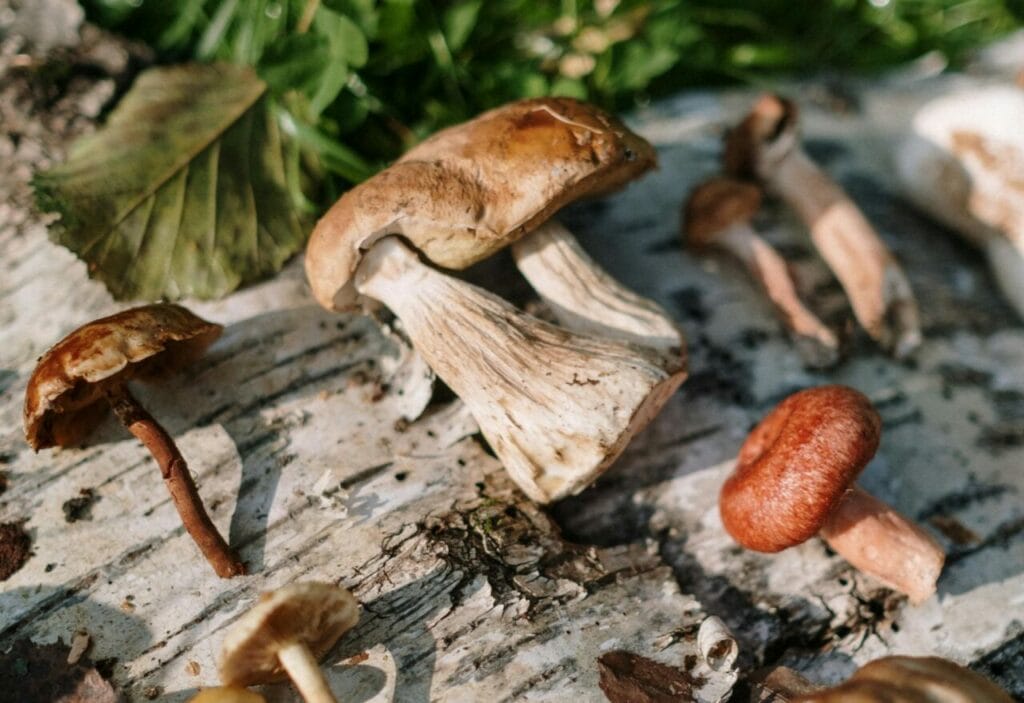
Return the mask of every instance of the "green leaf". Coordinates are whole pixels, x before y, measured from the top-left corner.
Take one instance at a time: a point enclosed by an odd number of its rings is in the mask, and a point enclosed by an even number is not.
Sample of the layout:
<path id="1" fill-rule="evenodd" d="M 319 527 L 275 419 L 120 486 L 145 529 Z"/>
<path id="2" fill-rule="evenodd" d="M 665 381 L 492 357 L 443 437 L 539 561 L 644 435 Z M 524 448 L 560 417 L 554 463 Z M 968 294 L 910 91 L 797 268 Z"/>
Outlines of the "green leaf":
<path id="1" fill-rule="evenodd" d="M 445 38 L 449 47 L 452 52 L 457 52 L 464 46 L 476 24 L 483 0 L 465 0 L 454 5 L 445 11 L 443 21 Z"/>
<path id="2" fill-rule="evenodd" d="M 86 261 L 90 275 L 103 281 L 116 299 L 176 299 L 187 296 L 212 299 L 276 271 L 303 245 L 304 237 L 286 189 L 282 139 L 263 84 L 249 68 L 224 64 L 192 65 L 151 69 L 141 74 L 100 131 L 75 143 L 66 163 L 36 175 L 33 183 L 41 209 L 60 212 L 63 218 L 51 228 L 51 237 Z"/>
<path id="3" fill-rule="evenodd" d="M 324 69 L 330 66 L 332 60 L 328 39 L 320 35 L 307 33 L 288 36 L 278 40 L 266 48 L 258 68 L 260 76 L 267 82 L 275 93 L 279 94 L 291 89 L 315 91 L 319 85 Z"/>
<path id="4" fill-rule="evenodd" d="M 359 27 L 346 16 L 334 12 L 322 7 L 316 18 L 315 27 L 318 32 L 326 37 L 329 43 L 330 56 L 333 61 L 342 61 L 347 65 L 357 68 L 362 67 L 367 61 L 369 51 L 367 41 Z"/>

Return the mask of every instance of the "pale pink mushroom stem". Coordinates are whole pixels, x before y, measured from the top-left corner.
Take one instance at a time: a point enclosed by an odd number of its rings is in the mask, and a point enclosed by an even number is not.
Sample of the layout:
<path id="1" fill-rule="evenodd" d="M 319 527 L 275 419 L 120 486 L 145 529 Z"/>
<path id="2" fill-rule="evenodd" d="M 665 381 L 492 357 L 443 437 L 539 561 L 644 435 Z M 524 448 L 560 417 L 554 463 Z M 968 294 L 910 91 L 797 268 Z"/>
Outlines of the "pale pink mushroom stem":
<path id="1" fill-rule="evenodd" d="M 912 604 L 918 604 L 928 599 L 935 591 L 937 581 L 945 561 L 945 554 L 940 546 L 929 534 L 887 505 L 854 485 L 845 495 L 837 507 L 832 511 L 819 533 L 835 551 L 858 569 L 873 576 L 887 586 L 907 594 Z"/>
<path id="2" fill-rule="evenodd" d="M 804 306 L 798 295 L 784 258 L 746 222 L 732 224 L 721 232 L 714 241 L 715 245 L 727 250 L 740 260 L 756 279 L 777 310 L 786 326 L 792 333 L 802 358 L 811 365 L 820 367 L 834 364 L 838 357 L 838 341 L 832 331 Z"/>
<path id="3" fill-rule="evenodd" d="M 807 156 L 797 144 L 764 175 L 768 186 L 794 208 L 809 228 L 813 242 L 846 291 L 857 319 L 869 334 L 898 357 L 905 356 L 920 344 L 921 337 L 917 305 L 905 274 L 860 210 L 840 187 Z"/>

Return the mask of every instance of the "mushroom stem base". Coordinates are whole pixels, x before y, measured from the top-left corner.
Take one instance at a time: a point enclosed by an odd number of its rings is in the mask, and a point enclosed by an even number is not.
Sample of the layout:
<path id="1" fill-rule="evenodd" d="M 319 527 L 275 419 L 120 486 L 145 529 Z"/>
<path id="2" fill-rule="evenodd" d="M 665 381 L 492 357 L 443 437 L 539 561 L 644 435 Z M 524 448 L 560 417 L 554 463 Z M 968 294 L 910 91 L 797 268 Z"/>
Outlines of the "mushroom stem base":
<path id="1" fill-rule="evenodd" d="M 820 535 L 839 554 L 858 569 L 873 576 L 887 586 L 907 594 L 913 604 L 920 604 L 935 592 L 937 581 L 945 561 L 945 554 L 942 548 L 930 535 L 886 504 L 855 486 L 848 492 L 820 530 Z"/>
<path id="2" fill-rule="evenodd" d="M 871 336 L 898 358 L 905 356 L 920 344 L 921 336 L 917 304 L 906 275 L 861 211 L 841 188 L 797 147 L 779 162 L 773 175 L 768 179 L 770 187 L 795 209 L 810 230 L 812 241 L 845 290 L 858 321 Z"/>
<path id="3" fill-rule="evenodd" d="M 145 445 L 157 462 L 166 486 L 185 528 L 219 577 L 228 578 L 246 573 L 245 566 L 232 551 L 208 516 L 186 463 L 171 437 L 157 421 L 139 404 L 124 385 L 107 391 L 107 399 L 116 416 L 129 432 Z"/>
<path id="4" fill-rule="evenodd" d="M 277 653 L 278 659 L 306 703 L 339 703 L 331 691 L 316 660 L 306 645 L 300 642 L 296 642 L 283 646 Z"/>

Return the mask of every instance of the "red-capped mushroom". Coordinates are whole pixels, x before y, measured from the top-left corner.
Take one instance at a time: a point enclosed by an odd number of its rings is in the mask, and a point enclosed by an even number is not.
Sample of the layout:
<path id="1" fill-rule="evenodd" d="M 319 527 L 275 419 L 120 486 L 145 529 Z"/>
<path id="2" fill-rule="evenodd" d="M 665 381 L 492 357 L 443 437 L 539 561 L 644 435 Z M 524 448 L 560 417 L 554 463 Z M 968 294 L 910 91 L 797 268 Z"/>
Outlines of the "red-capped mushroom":
<path id="1" fill-rule="evenodd" d="M 731 176 L 757 179 L 792 207 L 809 228 L 812 241 L 845 290 L 857 319 L 872 338 L 898 358 L 906 356 L 920 344 L 921 336 L 917 303 L 903 270 L 860 210 L 840 186 L 812 161 L 800 146 L 798 130 L 798 110 L 793 102 L 776 95 L 765 95 L 755 105 L 747 117 L 727 135 L 724 156 L 724 167 Z"/>
<path id="2" fill-rule="evenodd" d="M 812 312 L 804 306 L 799 297 L 785 261 L 779 253 L 752 228 L 750 221 L 761 207 L 762 197 L 760 187 L 727 177 L 715 177 L 694 188 L 684 207 L 683 224 L 686 245 L 695 250 L 717 247 L 729 252 L 743 263 L 758 282 L 776 309 L 783 323 L 792 335 L 801 356 L 809 366 L 824 367 L 836 363 L 839 355 L 838 341 L 834 333 Z"/>
<path id="3" fill-rule="evenodd" d="M 855 486 L 855 480 L 877 450 L 881 429 L 880 417 L 866 396 L 850 387 L 835 385 L 808 389 L 787 397 L 751 432 L 741 448 L 734 473 L 724 482 L 719 503 L 721 518 L 728 533 L 743 546 L 756 551 L 774 553 L 801 543 L 817 534 L 850 563 L 890 587 L 907 594 L 917 605 L 932 595 L 946 555 L 933 538 L 888 505 Z"/>
<path id="4" fill-rule="evenodd" d="M 245 574 L 245 566 L 231 550 L 207 514 L 189 470 L 172 437 L 136 400 L 126 385 L 129 380 L 157 381 L 175 372 L 197 358 L 221 335 L 222 326 L 203 320 L 179 305 L 157 304 L 130 309 L 86 324 L 70 333 L 41 357 L 27 385 L 23 415 L 26 439 L 33 449 L 71 445 L 85 437 L 111 409 L 127 430 L 144 444 L 157 462 L 168 491 L 186 529 L 218 576 L 225 578 Z"/>

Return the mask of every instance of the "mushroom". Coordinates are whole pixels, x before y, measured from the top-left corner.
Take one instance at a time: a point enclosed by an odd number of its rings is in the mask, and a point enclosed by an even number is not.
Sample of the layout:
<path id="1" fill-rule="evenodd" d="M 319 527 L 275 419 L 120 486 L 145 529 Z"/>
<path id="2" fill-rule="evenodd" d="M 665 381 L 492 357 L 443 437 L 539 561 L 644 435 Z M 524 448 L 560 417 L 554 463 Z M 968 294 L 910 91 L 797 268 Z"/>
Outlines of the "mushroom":
<path id="1" fill-rule="evenodd" d="M 726 177 L 715 177 L 693 189 L 684 207 L 683 220 L 686 246 L 699 250 L 714 246 L 726 250 L 742 262 L 756 279 L 777 310 L 785 326 L 793 337 L 799 352 L 808 365 L 816 367 L 830 366 L 838 360 L 839 348 L 837 337 L 816 315 L 805 307 L 799 297 L 785 261 L 778 252 L 753 229 L 750 222 L 761 206 L 762 198 L 760 189 L 754 185 Z"/>
<path id="2" fill-rule="evenodd" d="M 835 687 L 810 693 L 794 700 L 800 703 L 854 703 L 880 701 L 891 703 L 1010 703 L 1012 699 L 1006 692 L 981 675 L 951 661 L 935 657 L 890 656 L 872 661 L 862 667 L 847 681 Z"/>
<path id="3" fill-rule="evenodd" d="M 337 703 L 319 667 L 318 663 L 344 633 L 351 629 L 359 620 L 359 606 L 352 594 L 342 587 L 320 582 L 300 582 L 262 594 L 257 604 L 231 627 L 222 644 L 218 666 L 221 679 L 227 686 L 246 686 L 290 679 L 307 703 Z"/>
<path id="4" fill-rule="evenodd" d="M 718 505 L 725 530 L 742 546 L 756 551 L 774 553 L 802 543 L 817 533 L 848 562 L 892 588 L 907 594 L 914 605 L 933 595 L 946 554 L 931 536 L 887 505 L 853 484 L 857 477 L 876 452 L 880 439 L 881 419 L 866 396 L 849 387 L 834 385 L 809 389 L 791 395 L 774 408 L 748 436 L 740 451 L 734 473 L 724 482 Z"/>
<path id="5" fill-rule="evenodd" d="M 910 133 L 896 151 L 896 172 L 904 190 L 919 208 L 956 231 L 985 251 L 991 268 L 1006 297 L 1024 318 L 1024 147 L 1024 134 L 1020 128 L 1024 110 L 1024 91 L 1016 87 L 998 86 L 955 93 L 929 102 L 914 116 Z"/>
<path id="6" fill-rule="evenodd" d="M 206 512 L 188 467 L 169 433 L 137 402 L 127 386 L 128 380 L 159 381 L 197 359 L 222 332 L 222 326 L 203 320 L 179 305 L 159 304 L 133 308 L 89 323 L 68 334 L 41 357 L 27 385 L 23 415 L 26 439 L 33 449 L 72 445 L 85 437 L 111 408 L 124 427 L 145 445 L 156 461 L 183 525 L 219 577 L 226 578 L 245 573 L 245 567 L 228 546 Z"/>
<path id="7" fill-rule="evenodd" d="M 229 686 L 204 689 L 188 701 L 188 703 L 266 703 L 266 699 L 262 695 L 241 687 Z"/>
<path id="8" fill-rule="evenodd" d="M 568 272 L 549 271 L 546 255 L 523 267 L 547 283 L 538 286 L 565 324 L 579 333 L 550 325 L 524 313 L 494 295 L 438 271 L 434 266 L 461 270 L 525 236 L 572 199 L 616 188 L 654 165 L 654 149 L 611 117 L 582 102 L 554 98 L 516 102 L 441 132 L 413 149 L 393 166 L 346 193 L 316 225 L 306 255 L 307 274 L 316 299 L 328 309 L 352 310 L 361 295 L 386 305 L 398 316 L 414 346 L 469 408 L 492 447 L 523 491 L 538 502 L 549 502 L 580 491 L 613 462 L 635 433 L 645 426 L 686 377 L 682 335 L 655 304 L 624 290 L 553 226 L 542 230 L 541 248 L 573 263 L 575 282 L 559 279 Z M 587 285 L 598 300 L 616 300 L 612 307 L 566 289 Z"/>
<path id="9" fill-rule="evenodd" d="M 845 290 L 857 319 L 871 337 L 898 358 L 906 356 L 920 344 L 921 336 L 917 304 L 904 272 L 860 210 L 839 185 L 815 164 L 801 148 L 798 135 L 798 112 L 795 103 L 775 95 L 765 95 L 757 102 L 748 116 L 726 136 L 724 166 L 730 176 L 756 179 L 794 208 L 809 229 L 814 244 Z"/>

